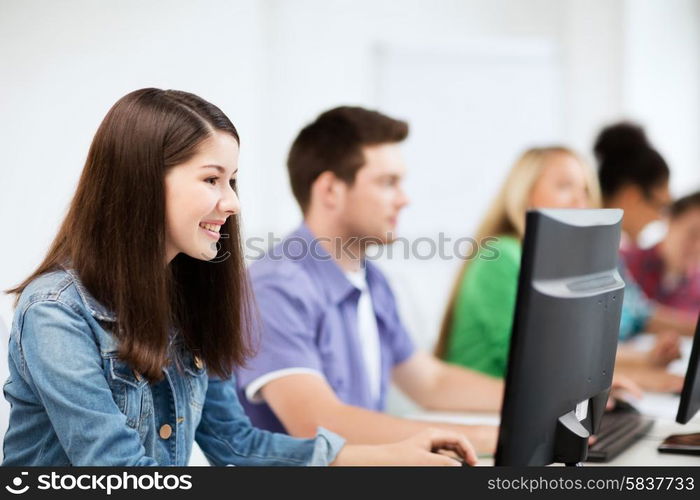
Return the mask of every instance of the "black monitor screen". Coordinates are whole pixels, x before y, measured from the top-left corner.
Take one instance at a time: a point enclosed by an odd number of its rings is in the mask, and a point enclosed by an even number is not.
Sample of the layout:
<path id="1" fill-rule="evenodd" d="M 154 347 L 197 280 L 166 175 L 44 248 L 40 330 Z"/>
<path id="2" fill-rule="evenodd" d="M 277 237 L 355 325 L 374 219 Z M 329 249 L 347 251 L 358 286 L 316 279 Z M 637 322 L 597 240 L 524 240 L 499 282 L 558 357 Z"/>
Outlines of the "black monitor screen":
<path id="1" fill-rule="evenodd" d="M 617 268 L 622 210 L 552 210 L 527 212 L 517 299 L 512 332 L 496 459 L 496 465 L 544 465 L 555 462 L 578 463 L 586 458 L 588 434 L 597 430 L 611 385 L 617 344 L 624 285 Z"/>
<path id="2" fill-rule="evenodd" d="M 679 407 L 676 419 L 677 423 L 687 424 L 700 409 L 700 319 L 699 317 L 688 366 L 681 395 Z"/>

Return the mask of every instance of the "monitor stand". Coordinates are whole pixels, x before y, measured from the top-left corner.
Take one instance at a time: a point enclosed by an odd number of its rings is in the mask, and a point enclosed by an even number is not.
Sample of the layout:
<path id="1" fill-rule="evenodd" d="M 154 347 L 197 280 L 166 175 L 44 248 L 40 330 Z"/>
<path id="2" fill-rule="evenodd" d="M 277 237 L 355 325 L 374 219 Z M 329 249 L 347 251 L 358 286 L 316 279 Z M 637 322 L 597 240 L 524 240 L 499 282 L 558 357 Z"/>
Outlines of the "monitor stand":
<path id="1" fill-rule="evenodd" d="M 589 432 L 581 423 L 577 417 L 575 411 L 571 411 L 558 419 L 555 439 L 554 454 L 554 462 L 564 463 L 567 466 L 580 466 L 587 456 Z"/>
<path id="2" fill-rule="evenodd" d="M 596 432 L 599 428 L 610 392 L 610 387 L 576 406 L 583 411 L 580 422 L 577 410 L 572 410 L 558 419 L 554 448 L 554 461 L 569 466 L 582 466 L 588 455 L 589 438 L 592 432 Z M 588 423 L 592 431 L 588 430 L 581 421 Z"/>

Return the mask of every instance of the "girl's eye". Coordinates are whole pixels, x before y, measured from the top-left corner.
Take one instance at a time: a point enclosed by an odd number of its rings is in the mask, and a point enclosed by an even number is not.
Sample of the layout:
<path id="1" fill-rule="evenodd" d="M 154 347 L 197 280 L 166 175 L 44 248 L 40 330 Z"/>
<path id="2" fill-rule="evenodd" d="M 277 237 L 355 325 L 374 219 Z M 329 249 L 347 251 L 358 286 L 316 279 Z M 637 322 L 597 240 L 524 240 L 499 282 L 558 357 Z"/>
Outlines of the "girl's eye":
<path id="1" fill-rule="evenodd" d="M 217 180 L 217 177 L 212 177 L 205 179 L 205 182 L 209 183 L 213 185 L 215 185 Z"/>

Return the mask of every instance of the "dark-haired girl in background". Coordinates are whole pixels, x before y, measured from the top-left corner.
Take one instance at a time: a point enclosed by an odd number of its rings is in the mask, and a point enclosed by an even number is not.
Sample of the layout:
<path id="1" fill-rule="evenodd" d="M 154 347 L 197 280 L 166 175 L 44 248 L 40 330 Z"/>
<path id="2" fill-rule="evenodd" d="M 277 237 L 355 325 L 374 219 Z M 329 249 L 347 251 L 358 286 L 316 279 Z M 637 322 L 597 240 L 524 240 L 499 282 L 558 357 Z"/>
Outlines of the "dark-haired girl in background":
<path id="1" fill-rule="evenodd" d="M 670 171 L 664 159 L 649 142 L 642 128 L 632 123 L 619 123 L 603 129 L 596 140 L 594 149 L 599 168 L 598 173 L 605 208 L 620 208 L 624 210 L 622 225 L 623 237 L 621 248 L 625 250 L 636 247 L 638 238 L 642 230 L 651 222 L 662 219 L 667 212 L 671 203 L 669 188 Z M 643 331 L 658 333 L 658 341 L 651 355 L 652 362 L 661 368 L 679 355 L 677 334 L 692 335 L 696 319 L 685 313 L 648 300 L 628 271 L 624 259 L 620 259 L 620 269 L 626 284 L 619 339 L 626 340 Z M 653 390 L 680 390 L 683 378 L 665 375 L 660 372 L 636 379 L 643 387 Z M 621 349 L 630 366 L 634 364 L 632 353 Z"/>
<path id="2" fill-rule="evenodd" d="M 302 440 L 253 428 L 239 403 L 231 377 L 234 366 L 242 364 L 250 351 L 248 298 L 239 231 L 237 189 L 239 137 L 235 127 L 217 107 L 192 94 L 173 90 L 141 89 L 122 98 L 111 108 L 95 135 L 71 207 L 43 263 L 24 282 L 8 292 L 19 295 L 9 342 L 9 378 L 3 389 L 12 409 L 4 444 L 4 465 L 23 466 L 109 465 L 114 466 L 187 465 L 195 439 L 211 464 L 263 465 L 386 464 L 460 465 L 456 460 L 431 452 L 431 448 L 455 448 L 469 463 L 475 463 L 475 454 L 465 437 L 448 431 L 430 430 L 394 444 L 375 446 L 345 446 L 342 438 L 320 427 L 314 439 Z"/>

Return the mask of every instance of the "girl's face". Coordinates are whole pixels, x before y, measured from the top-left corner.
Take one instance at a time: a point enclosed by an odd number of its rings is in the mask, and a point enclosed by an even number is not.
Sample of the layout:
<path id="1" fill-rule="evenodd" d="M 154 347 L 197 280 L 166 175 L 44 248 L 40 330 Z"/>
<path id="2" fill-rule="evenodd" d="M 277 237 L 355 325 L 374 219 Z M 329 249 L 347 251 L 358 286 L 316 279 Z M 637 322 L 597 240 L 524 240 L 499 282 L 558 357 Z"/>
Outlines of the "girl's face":
<path id="1" fill-rule="evenodd" d="M 589 206 L 589 200 L 588 185 L 583 166 L 571 155 L 563 153 L 556 153 L 548 155 L 541 173 L 534 186 L 530 195 L 530 208 L 585 208 Z"/>
<path id="2" fill-rule="evenodd" d="M 221 236 L 219 230 L 228 217 L 239 212 L 240 206 L 237 195 L 234 189 L 237 176 L 239 147 L 235 138 L 227 133 L 217 131 L 201 143 L 195 155 L 187 161 L 172 168 L 165 174 L 166 218 L 166 262 L 168 263 L 178 254 L 182 252 L 191 257 L 202 260 L 212 260 L 218 252 L 217 243 Z"/>

